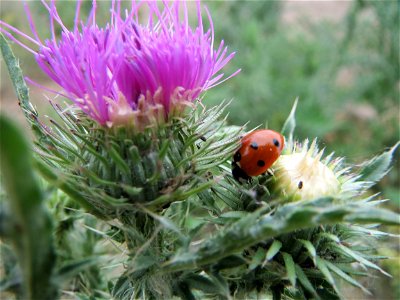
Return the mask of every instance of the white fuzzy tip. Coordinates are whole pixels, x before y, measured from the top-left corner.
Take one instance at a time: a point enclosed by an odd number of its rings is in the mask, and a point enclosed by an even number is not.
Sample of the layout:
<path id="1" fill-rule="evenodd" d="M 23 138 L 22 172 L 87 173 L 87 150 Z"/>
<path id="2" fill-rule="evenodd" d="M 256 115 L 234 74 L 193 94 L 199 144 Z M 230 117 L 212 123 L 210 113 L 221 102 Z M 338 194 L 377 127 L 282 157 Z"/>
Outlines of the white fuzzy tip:
<path id="1" fill-rule="evenodd" d="M 311 150 L 305 152 L 282 155 L 280 157 L 274 166 L 275 186 L 275 191 L 279 192 L 284 196 L 289 198 L 294 201 L 301 200 L 310 200 L 325 196 L 336 195 L 340 190 L 340 183 L 334 172 L 326 165 L 320 161 L 322 153 L 318 154 L 314 156 Z"/>

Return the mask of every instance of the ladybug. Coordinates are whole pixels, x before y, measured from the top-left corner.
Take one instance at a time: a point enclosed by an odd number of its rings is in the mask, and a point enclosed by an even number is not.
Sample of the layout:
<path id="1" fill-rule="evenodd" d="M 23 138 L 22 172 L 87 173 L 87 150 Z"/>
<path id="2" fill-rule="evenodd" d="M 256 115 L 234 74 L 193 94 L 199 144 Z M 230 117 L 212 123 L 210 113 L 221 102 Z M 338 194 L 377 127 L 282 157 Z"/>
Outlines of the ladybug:
<path id="1" fill-rule="evenodd" d="M 279 133 L 272 130 L 255 130 L 242 138 L 240 148 L 234 155 L 232 165 L 232 175 L 239 183 L 241 178 L 250 182 L 252 176 L 257 176 L 266 172 L 279 157 L 284 147 L 284 137 Z"/>

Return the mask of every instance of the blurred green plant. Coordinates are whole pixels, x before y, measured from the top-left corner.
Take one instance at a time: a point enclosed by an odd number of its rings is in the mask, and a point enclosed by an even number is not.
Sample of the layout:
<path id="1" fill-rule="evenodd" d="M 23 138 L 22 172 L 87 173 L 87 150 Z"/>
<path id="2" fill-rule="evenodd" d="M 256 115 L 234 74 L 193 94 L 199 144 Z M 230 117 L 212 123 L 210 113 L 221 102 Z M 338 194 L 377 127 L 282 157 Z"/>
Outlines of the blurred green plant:
<path id="1" fill-rule="evenodd" d="M 73 278 L 79 282 L 73 283 L 81 288 L 96 290 L 101 287 L 101 278 L 98 274 L 100 269 L 98 255 L 103 253 L 96 251 L 96 245 L 100 240 L 100 236 L 92 231 L 79 229 L 75 223 L 86 224 L 85 226 L 95 226 L 96 220 L 88 217 L 78 211 L 74 212 L 72 204 L 66 210 L 63 204 L 68 201 L 56 190 L 43 187 L 43 183 L 36 177 L 33 166 L 31 147 L 20 130 L 6 117 L 0 114 L 0 127 L 2 131 L 0 138 L 0 168 L 3 187 L 7 194 L 3 194 L 0 200 L 0 231 L 3 242 L 1 246 L 1 259 L 4 276 L 0 283 L 0 289 L 1 293 L 8 291 L 16 294 L 17 299 L 58 299 L 61 286 Z M 86 221 L 82 222 L 83 217 Z"/>
<path id="2" fill-rule="evenodd" d="M 250 126 L 256 126 L 268 120 L 268 128 L 279 128 L 285 119 L 285 112 L 291 101 L 298 96 L 302 107 L 297 116 L 299 123 L 298 133 L 300 138 L 315 136 L 332 145 L 338 154 L 348 156 L 360 161 L 370 153 L 396 143 L 400 134 L 398 125 L 399 65 L 399 1 L 380 2 L 376 1 L 357 1 L 353 2 L 347 15 L 343 21 L 334 24 L 327 22 L 314 22 L 304 19 L 295 23 L 287 23 L 282 20 L 283 3 L 263 1 L 265 2 L 210 2 L 211 8 L 225 16 L 216 26 L 217 36 L 223 36 L 238 54 L 230 66 L 233 70 L 238 67 L 242 68 L 241 75 L 233 79 L 229 85 L 223 85 L 218 89 L 210 91 L 205 99 L 207 103 L 216 103 L 220 98 L 234 99 L 228 120 L 234 124 L 242 124 L 250 120 Z M 390 186 L 395 186 L 399 179 L 398 171 L 393 171 Z"/>
<path id="3" fill-rule="evenodd" d="M 2 227 L 0 231 L 5 238 L 13 243 L 17 258 L 22 271 L 22 289 L 18 289 L 18 299 L 54 299 L 57 294 L 57 289 L 52 281 L 54 273 L 55 254 L 52 235 L 52 222 L 48 212 L 43 205 L 44 197 L 32 168 L 32 158 L 30 146 L 16 126 L 7 118 L 0 116 L 0 126 L 2 133 L 0 137 L 0 154 L 2 181 L 10 201 L 6 211 L 4 202 L 1 207 Z M 18 272 L 8 266 L 4 268 L 10 270 L 9 279 L 2 282 L 3 286 L 11 287 L 15 284 L 9 282 L 15 282 Z M 5 257 L 10 252 L 5 248 Z"/>
<path id="4" fill-rule="evenodd" d="M 42 182 L 34 175 L 34 166 L 39 167 L 32 156 L 32 149 L 20 130 L 7 117 L 0 115 L 0 171 L 1 176 L 0 227 L 1 237 L 5 243 L 1 243 L 1 259 L 4 275 L 0 283 L 0 292 L 8 291 L 15 293 L 18 299 L 56 299 L 59 295 L 61 286 L 73 278 L 82 289 L 91 289 L 95 290 L 102 285 L 98 275 L 100 270 L 98 255 L 95 245 L 100 241 L 105 242 L 100 235 L 93 230 L 74 230 L 71 234 L 71 228 L 76 228 L 75 222 L 96 226 L 97 221 L 80 212 L 75 204 L 65 199 L 65 195 L 53 188 L 43 186 Z M 2 35 L 0 44 L 3 57 L 6 61 L 21 107 L 26 110 L 30 109 L 32 105 L 29 101 L 28 90 L 18 63 Z M 36 120 L 36 115 L 27 115 L 31 120 Z M 32 129 L 37 132 L 37 128 L 33 124 Z M 63 207 L 68 202 L 68 208 Z M 13 245 L 12 249 L 9 244 Z"/>

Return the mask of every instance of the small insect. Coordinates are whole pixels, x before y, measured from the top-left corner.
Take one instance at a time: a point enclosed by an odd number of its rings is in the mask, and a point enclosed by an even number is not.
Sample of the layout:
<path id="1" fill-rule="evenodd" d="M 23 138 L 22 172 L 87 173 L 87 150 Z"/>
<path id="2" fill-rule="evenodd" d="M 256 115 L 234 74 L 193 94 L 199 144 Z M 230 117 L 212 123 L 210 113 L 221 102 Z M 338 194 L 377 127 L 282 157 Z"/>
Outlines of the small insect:
<path id="1" fill-rule="evenodd" d="M 240 179 L 250 181 L 251 177 L 260 175 L 266 172 L 279 157 L 284 147 L 284 139 L 281 134 L 272 130 L 256 130 L 243 137 L 241 141 L 241 147 L 234 155 L 232 165 L 232 174 L 235 179 L 240 182 Z"/>
<path id="2" fill-rule="evenodd" d="M 303 181 L 299 181 L 298 186 L 298 188 L 299 190 L 303 188 Z"/>

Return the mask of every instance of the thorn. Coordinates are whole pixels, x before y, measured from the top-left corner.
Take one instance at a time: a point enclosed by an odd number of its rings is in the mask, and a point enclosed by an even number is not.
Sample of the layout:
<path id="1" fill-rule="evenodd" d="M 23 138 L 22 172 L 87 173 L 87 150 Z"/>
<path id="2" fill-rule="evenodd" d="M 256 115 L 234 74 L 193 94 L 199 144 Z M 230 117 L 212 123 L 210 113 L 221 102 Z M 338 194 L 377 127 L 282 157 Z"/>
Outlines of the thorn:
<path id="1" fill-rule="evenodd" d="M 393 154 L 397 148 L 400 144 L 400 142 L 399 140 L 396 144 L 389 149 L 390 154 L 393 155 Z"/>

